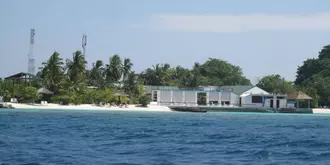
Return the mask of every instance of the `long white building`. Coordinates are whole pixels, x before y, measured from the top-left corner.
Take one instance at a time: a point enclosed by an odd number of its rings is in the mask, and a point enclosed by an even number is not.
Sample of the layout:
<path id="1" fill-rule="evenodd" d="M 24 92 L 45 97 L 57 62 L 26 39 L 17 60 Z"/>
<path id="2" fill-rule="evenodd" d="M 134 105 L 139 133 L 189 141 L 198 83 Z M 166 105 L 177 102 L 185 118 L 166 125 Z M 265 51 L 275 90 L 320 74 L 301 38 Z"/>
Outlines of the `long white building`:
<path id="1" fill-rule="evenodd" d="M 283 108 L 287 107 L 287 95 L 279 95 L 271 94 L 257 87 L 253 86 L 225 86 L 221 87 L 205 87 L 201 90 L 186 90 L 163 88 L 151 89 L 150 91 L 151 97 L 153 102 L 159 105 L 166 105 L 189 106 L 216 106 L 223 107 L 221 106 L 229 107 L 227 106 L 234 107 L 263 108 Z"/>

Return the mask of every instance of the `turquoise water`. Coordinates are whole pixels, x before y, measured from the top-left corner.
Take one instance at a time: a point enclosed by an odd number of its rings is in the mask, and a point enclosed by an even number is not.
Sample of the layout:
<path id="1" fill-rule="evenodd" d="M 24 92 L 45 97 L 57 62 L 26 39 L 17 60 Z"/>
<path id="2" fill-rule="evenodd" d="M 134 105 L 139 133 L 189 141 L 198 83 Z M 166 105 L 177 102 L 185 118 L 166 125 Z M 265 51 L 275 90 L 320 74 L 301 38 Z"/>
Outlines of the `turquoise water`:
<path id="1" fill-rule="evenodd" d="M 276 114 L 254 113 L 206 113 L 152 112 L 89 111 L 45 110 L 0 110 L 0 164 L 144 164 L 239 164 L 329 164 L 330 160 L 330 119 L 330 115 L 300 114 Z"/>

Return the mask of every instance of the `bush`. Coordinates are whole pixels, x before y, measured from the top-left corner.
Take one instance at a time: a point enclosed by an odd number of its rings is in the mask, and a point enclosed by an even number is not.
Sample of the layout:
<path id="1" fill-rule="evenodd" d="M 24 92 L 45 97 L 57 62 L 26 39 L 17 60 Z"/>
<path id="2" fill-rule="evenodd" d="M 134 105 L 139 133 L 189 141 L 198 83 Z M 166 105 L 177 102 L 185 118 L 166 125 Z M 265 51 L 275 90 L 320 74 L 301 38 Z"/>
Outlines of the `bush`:
<path id="1" fill-rule="evenodd" d="M 52 97 L 52 102 L 55 103 L 59 103 L 63 105 L 68 105 L 73 102 L 74 99 L 70 96 L 68 95 L 59 95 L 61 96 L 56 96 Z"/>
<path id="2" fill-rule="evenodd" d="M 34 87 L 25 87 L 23 91 L 21 91 L 21 98 L 23 102 L 30 103 L 34 103 L 37 98 L 38 100 L 37 89 Z"/>
<path id="3" fill-rule="evenodd" d="M 151 101 L 151 98 L 149 96 L 145 95 L 144 95 L 140 97 L 139 100 L 139 105 L 140 103 L 143 107 L 147 107 L 148 103 L 149 105 Z"/>

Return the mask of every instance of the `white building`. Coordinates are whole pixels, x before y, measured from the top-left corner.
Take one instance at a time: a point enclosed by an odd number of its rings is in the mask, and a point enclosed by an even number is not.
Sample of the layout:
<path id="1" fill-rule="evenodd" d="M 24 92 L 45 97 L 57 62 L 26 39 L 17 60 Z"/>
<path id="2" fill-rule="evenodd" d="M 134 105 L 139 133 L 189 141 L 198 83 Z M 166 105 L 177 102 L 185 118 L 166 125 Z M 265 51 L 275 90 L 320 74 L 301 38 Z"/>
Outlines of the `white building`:
<path id="1" fill-rule="evenodd" d="M 271 94 L 257 87 L 252 87 L 252 88 L 242 93 L 239 98 L 240 106 L 245 107 L 254 108 L 258 108 L 262 107 L 267 108 L 286 108 L 287 106 L 287 95 L 283 95 Z"/>
<path id="2" fill-rule="evenodd" d="M 253 86 L 223 86 L 216 89 L 213 85 L 212 87 L 205 87 L 201 90 L 187 90 L 159 88 L 155 90 L 151 90 L 151 97 L 153 102 L 159 105 L 171 105 L 194 106 L 202 105 L 209 106 L 229 106 L 236 107 L 259 108 L 282 108 L 287 107 L 287 95 L 277 95 L 271 94 L 257 87 Z"/>

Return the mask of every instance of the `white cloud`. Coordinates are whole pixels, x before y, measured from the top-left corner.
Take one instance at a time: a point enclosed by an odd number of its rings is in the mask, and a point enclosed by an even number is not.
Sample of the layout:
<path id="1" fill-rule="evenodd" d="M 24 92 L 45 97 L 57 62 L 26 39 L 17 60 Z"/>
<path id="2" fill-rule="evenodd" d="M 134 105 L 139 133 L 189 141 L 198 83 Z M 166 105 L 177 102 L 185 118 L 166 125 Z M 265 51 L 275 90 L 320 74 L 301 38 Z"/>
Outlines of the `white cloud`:
<path id="1" fill-rule="evenodd" d="M 323 13 L 303 14 L 244 14 L 240 15 L 226 14 L 200 15 L 185 15 L 163 14 L 159 14 L 153 15 L 151 20 L 151 24 L 158 29 L 174 30 L 196 32 L 234 32 L 257 31 L 282 30 L 330 30 L 330 12 Z"/>

